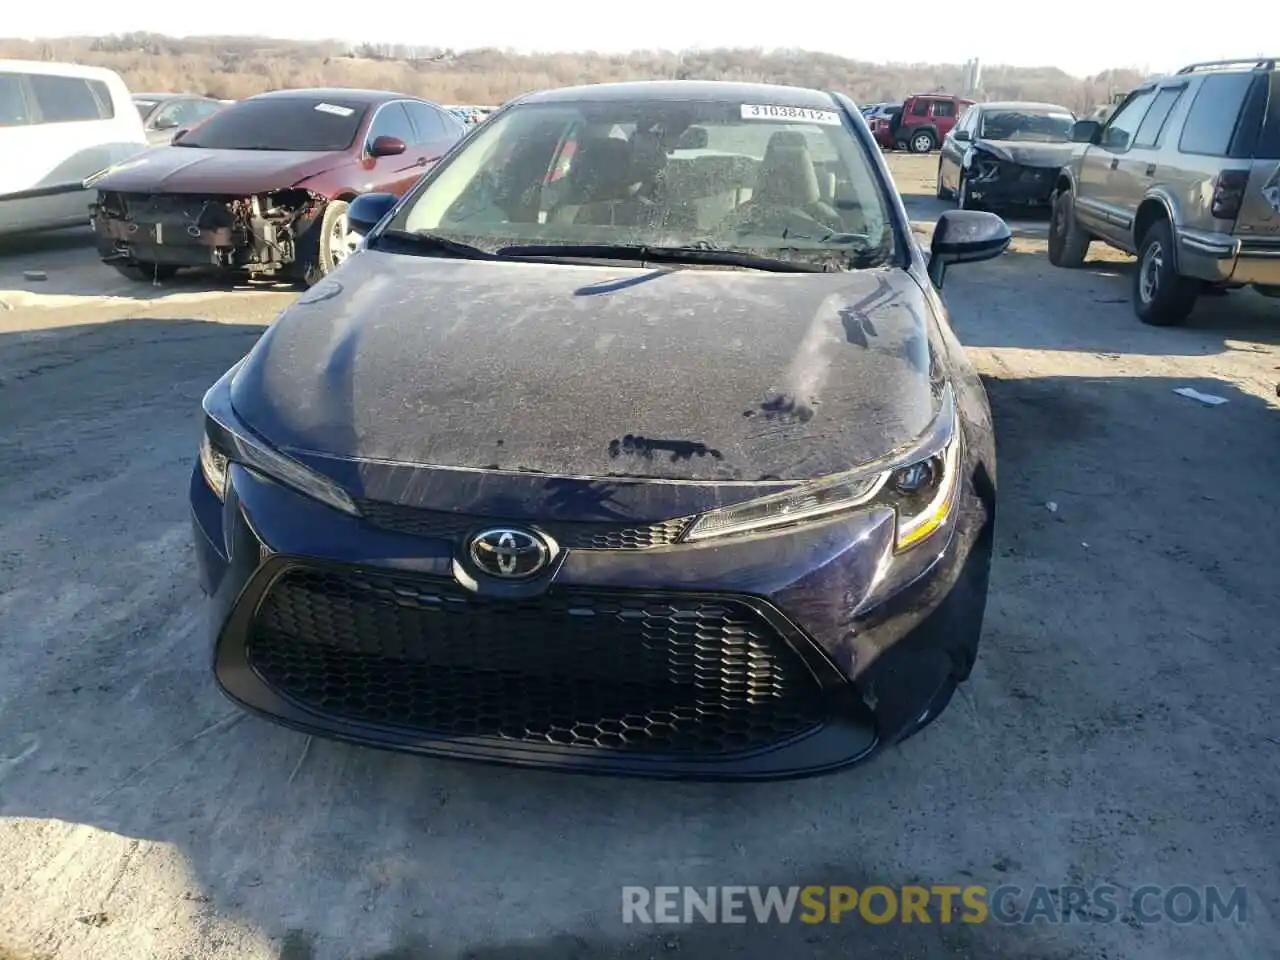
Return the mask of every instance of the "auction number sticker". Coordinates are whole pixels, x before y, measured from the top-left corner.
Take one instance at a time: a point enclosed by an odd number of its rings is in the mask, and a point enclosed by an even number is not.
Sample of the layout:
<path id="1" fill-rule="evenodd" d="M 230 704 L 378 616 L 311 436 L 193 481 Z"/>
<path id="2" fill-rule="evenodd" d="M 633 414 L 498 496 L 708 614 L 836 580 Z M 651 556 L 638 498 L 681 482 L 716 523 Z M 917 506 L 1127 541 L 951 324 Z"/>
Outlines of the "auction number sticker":
<path id="1" fill-rule="evenodd" d="M 321 102 L 313 107 L 317 111 L 341 117 L 349 117 L 354 113 L 354 109 L 349 107 Z"/>
<path id="2" fill-rule="evenodd" d="M 744 104 L 740 107 L 742 119 L 810 123 L 837 126 L 843 125 L 840 114 L 834 111 L 821 110 L 781 105 L 764 105 Z"/>

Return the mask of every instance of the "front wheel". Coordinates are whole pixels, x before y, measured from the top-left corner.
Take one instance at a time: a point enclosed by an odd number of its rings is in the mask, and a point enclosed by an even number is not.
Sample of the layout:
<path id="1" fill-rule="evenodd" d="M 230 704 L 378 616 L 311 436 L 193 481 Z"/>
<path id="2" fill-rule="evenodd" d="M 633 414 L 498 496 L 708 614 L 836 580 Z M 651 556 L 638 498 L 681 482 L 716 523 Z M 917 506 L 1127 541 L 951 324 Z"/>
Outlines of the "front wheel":
<path id="1" fill-rule="evenodd" d="M 1048 241 L 1048 255 L 1050 263 L 1058 267 L 1074 269 L 1083 266 L 1092 239 L 1080 226 L 1075 215 L 1073 198 L 1070 190 L 1062 190 L 1054 195 Z"/>
<path id="2" fill-rule="evenodd" d="M 322 215 L 313 226 L 310 241 L 300 245 L 298 260 L 293 271 L 297 279 L 306 286 L 311 286 L 340 266 L 355 248 L 355 237 L 350 231 L 347 216 L 349 205 L 346 201 L 334 200 L 327 204 Z"/>
<path id="3" fill-rule="evenodd" d="M 957 205 L 960 210 L 972 210 L 979 209 L 977 202 L 973 200 L 967 178 L 962 171 L 960 177 L 957 193 Z"/>
<path id="4" fill-rule="evenodd" d="M 929 131 L 921 131 L 911 135 L 909 142 L 909 147 L 911 152 L 919 154 L 928 153 L 934 149 L 936 142 L 933 134 Z"/>
<path id="5" fill-rule="evenodd" d="M 940 160 L 938 168 L 936 192 L 937 199 L 948 200 L 954 198 L 954 192 L 947 188 L 944 181 L 942 164 Z"/>
<path id="6" fill-rule="evenodd" d="M 1139 246 L 1137 268 L 1134 272 L 1133 301 L 1135 314 L 1142 322 L 1156 326 L 1173 326 L 1183 323 L 1194 308 L 1201 286 L 1200 281 L 1179 275 L 1174 261 L 1174 244 L 1172 230 L 1167 220 L 1160 220 L 1153 224 L 1144 234 Z"/>

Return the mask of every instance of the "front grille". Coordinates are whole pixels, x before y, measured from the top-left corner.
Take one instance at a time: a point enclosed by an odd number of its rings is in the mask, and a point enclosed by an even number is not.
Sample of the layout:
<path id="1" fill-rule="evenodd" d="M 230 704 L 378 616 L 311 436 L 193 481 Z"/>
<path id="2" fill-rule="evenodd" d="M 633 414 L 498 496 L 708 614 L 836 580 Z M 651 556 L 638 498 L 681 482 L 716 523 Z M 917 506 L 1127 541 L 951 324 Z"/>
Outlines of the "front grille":
<path id="1" fill-rule="evenodd" d="M 446 737 L 478 737 L 566 747 L 598 747 L 658 754 L 726 754 L 778 743 L 822 723 L 818 685 L 802 659 L 768 621 L 742 600 L 702 597 L 568 590 L 519 601 L 476 597 L 450 581 L 296 569 L 285 574 L 271 588 L 260 607 L 248 642 L 248 661 L 267 684 L 304 707 L 333 716 Z"/>
<path id="2" fill-rule="evenodd" d="M 617 550 L 645 549 L 675 544 L 691 522 L 688 517 L 647 524 L 636 524 L 623 521 L 585 522 L 538 522 L 538 526 L 567 549 Z M 459 541 L 470 530 L 505 521 L 480 516 L 414 508 L 377 501 L 361 500 L 357 506 L 366 519 L 376 526 L 409 535 Z"/>

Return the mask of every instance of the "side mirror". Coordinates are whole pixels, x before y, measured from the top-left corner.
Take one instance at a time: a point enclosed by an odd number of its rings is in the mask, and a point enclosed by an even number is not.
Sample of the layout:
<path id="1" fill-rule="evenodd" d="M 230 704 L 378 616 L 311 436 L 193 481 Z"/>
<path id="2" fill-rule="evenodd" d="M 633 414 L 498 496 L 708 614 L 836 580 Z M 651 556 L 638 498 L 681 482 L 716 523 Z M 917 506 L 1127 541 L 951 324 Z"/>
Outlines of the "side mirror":
<path id="1" fill-rule="evenodd" d="M 389 193 L 369 193 L 358 196 L 350 202 L 347 212 L 347 221 L 348 229 L 360 236 L 365 236 L 388 214 L 398 201 L 396 195 Z"/>
<path id="2" fill-rule="evenodd" d="M 950 264 L 969 263 L 990 260 L 1002 254 L 1010 244 L 1012 236 L 1007 224 L 998 216 L 989 212 L 952 210 L 941 214 L 933 233 L 928 273 L 935 287 L 942 288 L 947 268 Z"/>
<path id="3" fill-rule="evenodd" d="M 403 154 L 407 148 L 406 143 L 398 137 L 383 135 L 375 138 L 369 146 L 369 153 L 371 157 L 385 157 Z"/>
<path id="4" fill-rule="evenodd" d="M 1070 137 L 1071 141 L 1077 143 L 1097 143 L 1097 139 L 1102 129 L 1102 124 L 1093 120 L 1082 120 L 1073 124 Z"/>
<path id="5" fill-rule="evenodd" d="M 971 133 L 967 130 L 955 130 L 952 134 L 953 139 L 957 142 L 970 142 L 972 138 Z"/>
<path id="6" fill-rule="evenodd" d="M 177 128 L 180 124 L 175 117 L 160 117 L 153 123 L 153 128 L 157 130 L 165 130 Z"/>

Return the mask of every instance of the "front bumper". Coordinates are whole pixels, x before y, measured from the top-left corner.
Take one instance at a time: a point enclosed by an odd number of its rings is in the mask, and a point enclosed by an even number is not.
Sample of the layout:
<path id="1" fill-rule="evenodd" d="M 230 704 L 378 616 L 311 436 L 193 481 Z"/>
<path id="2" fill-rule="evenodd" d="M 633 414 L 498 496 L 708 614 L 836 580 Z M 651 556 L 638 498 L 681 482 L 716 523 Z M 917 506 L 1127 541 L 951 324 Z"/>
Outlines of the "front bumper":
<path id="1" fill-rule="evenodd" d="M 421 527 L 343 515 L 235 464 L 224 503 L 214 498 L 197 466 L 190 485 L 200 584 L 211 597 L 214 673 L 225 694 L 248 710 L 306 732 L 362 744 L 428 755 L 571 771 L 691 779 L 771 779 L 822 773 L 862 760 L 938 714 L 973 661 L 985 607 L 993 513 L 969 483 L 938 558 L 925 574 L 855 616 L 860 597 L 874 588 L 876 558 L 892 535 L 892 516 L 869 514 L 808 526 L 792 532 L 700 545 L 640 545 L 633 535 L 599 539 L 599 529 L 569 548 L 545 591 L 518 598 L 480 596 L 462 587 L 451 572 L 467 523 Z"/>
<path id="2" fill-rule="evenodd" d="M 969 180 L 969 194 L 973 200 L 993 207 L 1014 205 L 1043 206 L 1050 204 L 1059 168 L 1028 167 L 1007 162 L 1001 162 L 989 176 L 976 177 Z"/>

